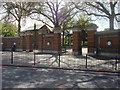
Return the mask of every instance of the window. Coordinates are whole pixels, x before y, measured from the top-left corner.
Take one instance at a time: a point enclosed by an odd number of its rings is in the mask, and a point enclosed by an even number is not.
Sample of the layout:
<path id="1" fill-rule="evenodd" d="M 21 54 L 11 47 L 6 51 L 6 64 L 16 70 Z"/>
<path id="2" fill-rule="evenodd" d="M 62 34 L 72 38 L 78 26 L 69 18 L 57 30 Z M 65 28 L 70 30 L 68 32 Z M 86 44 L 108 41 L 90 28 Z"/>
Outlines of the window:
<path id="1" fill-rule="evenodd" d="M 112 41 L 110 40 L 108 40 L 107 43 L 108 46 L 111 46 L 112 45 Z"/>

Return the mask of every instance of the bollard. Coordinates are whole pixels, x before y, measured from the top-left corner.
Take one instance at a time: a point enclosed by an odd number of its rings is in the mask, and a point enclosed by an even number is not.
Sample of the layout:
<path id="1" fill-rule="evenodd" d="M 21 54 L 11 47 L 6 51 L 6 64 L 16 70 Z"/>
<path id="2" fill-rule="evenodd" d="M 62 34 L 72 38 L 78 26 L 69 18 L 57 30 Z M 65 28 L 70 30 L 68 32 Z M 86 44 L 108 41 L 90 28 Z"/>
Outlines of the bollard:
<path id="1" fill-rule="evenodd" d="M 35 51 L 34 53 L 34 66 L 35 64 Z"/>
<path id="2" fill-rule="evenodd" d="M 11 49 L 11 64 L 13 64 L 13 52 L 14 52 L 16 47 L 16 43 L 15 42 Z"/>
<path id="3" fill-rule="evenodd" d="M 65 47 L 65 55 L 66 53 L 66 45 Z"/>
<path id="4" fill-rule="evenodd" d="M 115 70 L 117 70 L 117 55 L 116 57 L 115 66 Z"/>
<path id="5" fill-rule="evenodd" d="M 11 51 L 11 64 L 13 64 L 13 51 Z"/>
<path id="6" fill-rule="evenodd" d="M 60 67 L 60 52 L 59 54 L 59 69 Z"/>
<path id="7" fill-rule="evenodd" d="M 87 53 L 86 55 L 86 69 L 87 67 Z"/>

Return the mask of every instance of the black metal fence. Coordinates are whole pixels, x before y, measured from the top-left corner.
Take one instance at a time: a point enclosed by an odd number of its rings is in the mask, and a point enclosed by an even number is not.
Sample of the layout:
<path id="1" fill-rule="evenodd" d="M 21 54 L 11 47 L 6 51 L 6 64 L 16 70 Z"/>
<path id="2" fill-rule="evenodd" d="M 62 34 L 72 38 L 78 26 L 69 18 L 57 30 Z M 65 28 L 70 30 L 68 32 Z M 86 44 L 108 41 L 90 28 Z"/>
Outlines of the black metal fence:
<path id="1" fill-rule="evenodd" d="M 112 71 L 119 71 L 120 69 L 120 59 L 119 61 L 116 55 L 116 58 L 112 58 L 97 56 L 90 56 L 87 54 L 83 56 L 77 56 L 69 55 L 58 53 L 57 54 L 45 53 L 28 52 L 24 51 L 20 52 L 9 51 L 5 51 L 3 52 L 2 53 L 2 65 L 17 65 L 24 66 L 41 67 L 46 67 L 51 68 L 49 67 L 55 68 L 72 69 L 84 69 L 95 70 Z"/>
<path id="2" fill-rule="evenodd" d="M 112 58 L 108 57 L 95 55 L 96 56 L 90 56 L 86 54 L 86 68 L 90 69 L 101 70 L 105 71 L 104 70 L 106 71 L 107 70 L 113 71 L 120 70 L 119 64 L 120 66 L 120 61 L 116 55 L 116 58 Z"/>

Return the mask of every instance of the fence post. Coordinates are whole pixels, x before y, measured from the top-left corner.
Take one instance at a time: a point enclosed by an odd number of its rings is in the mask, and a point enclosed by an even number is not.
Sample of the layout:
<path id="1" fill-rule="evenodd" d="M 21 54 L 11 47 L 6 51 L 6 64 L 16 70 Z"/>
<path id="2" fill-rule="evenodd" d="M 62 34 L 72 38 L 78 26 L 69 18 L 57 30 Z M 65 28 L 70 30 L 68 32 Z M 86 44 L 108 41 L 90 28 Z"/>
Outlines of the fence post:
<path id="1" fill-rule="evenodd" d="M 35 55 L 35 51 L 34 54 L 34 66 L 35 64 L 35 58 L 36 60 Z"/>
<path id="2" fill-rule="evenodd" d="M 11 50 L 11 64 L 13 64 L 13 50 Z"/>
<path id="3" fill-rule="evenodd" d="M 115 70 L 117 70 L 117 55 L 116 57 L 115 66 Z"/>
<path id="4" fill-rule="evenodd" d="M 86 69 L 87 67 L 87 53 L 86 55 Z"/>
<path id="5" fill-rule="evenodd" d="M 59 69 L 60 67 L 60 52 L 59 54 Z"/>
<path id="6" fill-rule="evenodd" d="M 65 46 L 65 55 L 66 53 L 66 44 Z"/>

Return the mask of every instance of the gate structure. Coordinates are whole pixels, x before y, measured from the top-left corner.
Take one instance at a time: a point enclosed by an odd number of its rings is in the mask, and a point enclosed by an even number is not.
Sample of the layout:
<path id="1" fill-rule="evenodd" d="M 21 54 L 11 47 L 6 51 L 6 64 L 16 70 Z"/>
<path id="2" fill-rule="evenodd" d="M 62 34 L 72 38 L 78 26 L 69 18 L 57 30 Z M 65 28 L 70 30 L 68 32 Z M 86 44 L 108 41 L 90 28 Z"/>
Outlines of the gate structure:
<path id="1" fill-rule="evenodd" d="M 76 26 L 74 26 L 73 29 L 73 54 L 76 55 L 82 55 L 82 48 L 81 44 L 82 40 L 82 30 L 80 30 L 80 27 Z M 96 24 L 91 23 L 91 24 L 88 25 L 87 29 L 88 41 L 87 39 L 88 43 L 87 46 L 88 44 L 88 52 L 89 54 L 93 54 L 94 53 L 95 43 L 95 35 L 94 35 L 98 27 Z"/>
<path id="2" fill-rule="evenodd" d="M 53 32 L 49 30 L 49 29 L 48 27 L 44 25 L 44 26 L 39 29 L 27 31 L 21 33 L 21 38 L 22 48 L 23 50 L 27 50 L 30 51 L 34 49 L 34 44 L 36 47 L 35 49 L 39 51 L 40 52 L 53 53 L 57 53 L 61 51 L 61 33 L 58 27 L 54 28 Z"/>

